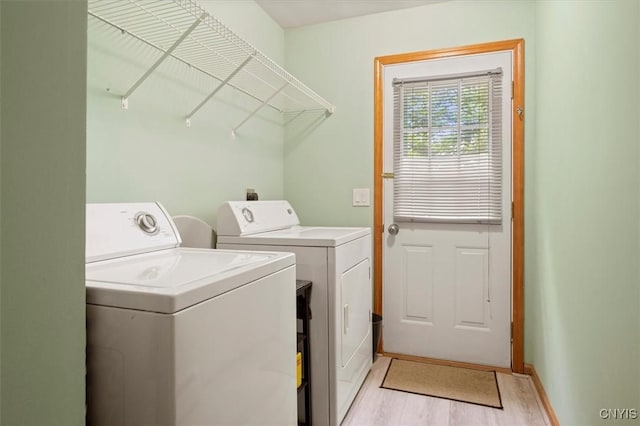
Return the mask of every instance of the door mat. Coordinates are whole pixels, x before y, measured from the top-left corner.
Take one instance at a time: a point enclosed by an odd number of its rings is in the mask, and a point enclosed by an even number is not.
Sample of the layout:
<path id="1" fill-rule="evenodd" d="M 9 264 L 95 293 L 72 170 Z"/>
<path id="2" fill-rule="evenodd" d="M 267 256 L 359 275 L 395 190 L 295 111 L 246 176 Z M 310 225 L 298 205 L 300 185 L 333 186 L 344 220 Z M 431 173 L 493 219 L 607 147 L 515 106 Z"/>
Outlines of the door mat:
<path id="1" fill-rule="evenodd" d="M 442 398 L 502 409 L 502 404 L 495 371 L 483 371 L 466 368 L 440 365 L 421 362 L 402 360 L 393 358 L 390 363 L 384 379 L 380 387 L 383 388 Z"/>

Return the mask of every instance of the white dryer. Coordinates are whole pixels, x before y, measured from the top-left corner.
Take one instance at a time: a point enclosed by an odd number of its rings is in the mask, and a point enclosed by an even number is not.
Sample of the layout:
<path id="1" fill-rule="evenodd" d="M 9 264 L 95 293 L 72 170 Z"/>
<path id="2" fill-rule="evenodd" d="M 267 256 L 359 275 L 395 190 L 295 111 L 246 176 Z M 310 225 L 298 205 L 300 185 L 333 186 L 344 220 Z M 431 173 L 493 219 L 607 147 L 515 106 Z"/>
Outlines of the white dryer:
<path id="1" fill-rule="evenodd" d="M 287 201 L 229 201 L 220 206 L 217 220 L 218 248 L 229 249 L 281 251 L 296 253 L 296 278 L 312 281 L 311 296 L 311 309 L 312 317 L 310 322 L 312 421 L 315 426 L 336 426 L 341 423 L 371 367 L 372 361 L 371 313 L 372 301 L 371 270 L 371 233 L 368 227 L 324 227 L 300 226 L 296 213 Z"/>
<path id="2" fill-rule="evenodd" d="M 168 213 L 158 203 L 133 203 L 129 204 L 87 204 L 86 284 L 87 296 L 87 423 L 94 425 L 296 425 L 296 354 L 295 259 L 292 254 L 179 248 L 180 237 Z"/>

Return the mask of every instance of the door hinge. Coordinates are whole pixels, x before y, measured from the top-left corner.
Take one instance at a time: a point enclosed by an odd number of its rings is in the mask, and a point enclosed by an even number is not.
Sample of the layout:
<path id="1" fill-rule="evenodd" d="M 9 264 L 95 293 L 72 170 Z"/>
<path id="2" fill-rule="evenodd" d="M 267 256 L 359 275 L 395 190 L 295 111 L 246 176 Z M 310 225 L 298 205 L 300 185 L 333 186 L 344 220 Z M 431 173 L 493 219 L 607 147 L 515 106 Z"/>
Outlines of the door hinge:
<path id="1" fill-rule="evenodd" d="M 381 176 L 382 176 L 383 179 L 393 179 L 395 176 L 393 172 L 383 172 Z"/>
<path id="2" fill-rule="evenodd" d="M 513 341 L 513 322 L 511 322 L 510 332 L 510 336 L 512 343 Z"/>
<path id="3" fill-rule="evenodd" d="M 511 205 L 511 220 L 515 219 L 514 218 L 515 206 L 514 208 L 514 203 L 512 200 Z"/>
<path id="4" fill-rule="evenodd" d="M 514 98 L 515 84 L 513 80 L 512 82 L 511 98 L 513 100 Z"/>

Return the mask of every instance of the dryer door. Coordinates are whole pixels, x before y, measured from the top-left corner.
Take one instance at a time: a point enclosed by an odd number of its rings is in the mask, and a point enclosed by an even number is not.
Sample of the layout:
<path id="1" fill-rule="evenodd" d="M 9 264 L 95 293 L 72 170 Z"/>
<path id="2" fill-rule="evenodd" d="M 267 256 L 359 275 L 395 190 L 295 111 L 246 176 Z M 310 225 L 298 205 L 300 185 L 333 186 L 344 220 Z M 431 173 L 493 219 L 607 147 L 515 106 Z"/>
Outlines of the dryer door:
<path id="1" fill-rule="evenodd" d="M 333 320 L 330 324 L 330 375 L 334 375 L 331 384 L 331 417 L 330 426 L 339 426 L 372 365 L 371 313 L 372 293 L 370 270 L 371 236 L 367 235 L 329 250 L 329 270 L 333 271 L 329 277 L 328 288 Z"/>
<path id="2" fill-rule="evenodd" d="M 369 275 L 370 271 L 370 262 L 368 257 L 342 274 L 340 281 L 341 289 L 342 326 L 341 329 L 341 365 L 343 368 L 348 365 L 355 353 L 369 333 L 370 319 L 371 293 L 371 288 Z"/>

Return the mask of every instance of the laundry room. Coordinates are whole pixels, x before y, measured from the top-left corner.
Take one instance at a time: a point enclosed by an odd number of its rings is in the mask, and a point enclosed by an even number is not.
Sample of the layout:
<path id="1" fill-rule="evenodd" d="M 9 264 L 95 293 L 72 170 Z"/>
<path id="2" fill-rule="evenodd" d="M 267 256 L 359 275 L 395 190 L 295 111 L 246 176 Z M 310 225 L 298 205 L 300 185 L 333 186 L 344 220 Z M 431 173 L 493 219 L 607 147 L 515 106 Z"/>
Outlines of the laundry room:
<path id="1" fill-rule="evenodd" d="M 170 12 L 135 9 L 140 1 L 26 2 L 0 0 L 1 198 L 1 351 L 0 424 L 84 424 L 86 411 L 85 352 L 86 345 L 85 230 L 86 204 L 160 202 L 159 215 L 197 217 L 216 230 L 226 202 L 287 201 L 299 224 L 371 231 L 370 265 L 353 271 L 371 282 L 372 309 L 390 326 L 421 321 L 396 318 L 379 309 L 396 294 L 375 274 L 383 259 L 376 257 L 398 230 L 378 215 L 385 185 L 394 179 L 375 144 L 382 127 L 376 118 L 383 108 L 383 96 L 378 90 L 380 63 L 425 52 L 443 57 L 494 43 L 513 42 L 522 66 L 512 78 L 520 77 L 522 102 L 513 109 L 514 134 L 521 131 L 520 166 L 511 177 L 522 186 L 514 208 L 521 227 L 518 243 L 521 305 L 514 312 L 507 308 L 510 337 L 520 342 L 519 365 L 496 368 L 499 408 L 454 402 L 456 397 L 420 399 L 380 387 L 400 351 L 386 350 L 388 355 L 365 367 L 366 381 L 327 424 L 475 424 L 565 424 L 595 424 L 602 420 L 637 421 L 640 404 L 640 290 L 637 263 L 640 256 L 640 177 L 639 173 L 640 50 L 624 48 L 623 39 L 640 46 L 640 7 L 635 1 L 471 1 L 463 0 L 414 2 L 408 7 L 319 21 L 285 25 L 269 14 L 268 0 L 194 0 L 243 43 L 257 50 L 229 61 L 203 46 L 171 50 L 177 35 L 189 41 L 190 23 L 173 21 Z M 174 30 L 171 39 L 142 26 L 154 41 L 131 29 L 149 12 Z M 296 79 L 279 82 L 260 77 L 245 85 L 236 81 L 273 64 Z M 311 104 L 296 108 L 291 87 L 300 83 Z M 155 220 L 134 212 L 140 226 L 154 228 Z M 231 250 L 247 242 L 222 235 Z M 403 362 L 441 358 L 406 354 Z M 244 203 L 236 209 L 236 220 L 248 219 Z M 484 255 L 477 251 L 460 252 L 461 260 Z M 610 206 L 627 206 L 612 220 Z M 214 75 L 208 66 L 222 66 L 223 75 Z M 104 17 L 110 13 L 124 19 L 119 24 Z M 192 0 L 175 0 L 177 5 L 191 5 Z M 399 221 L 399 236 L 409 233 Z M 428 274 L 418 259 L 418 274 Z M 286 251 L 272 243 L 269 250 Z M 331 253 L 332 242 L 321 247 Z M 461 361 L 464 366 L 485 364 Z"/>

